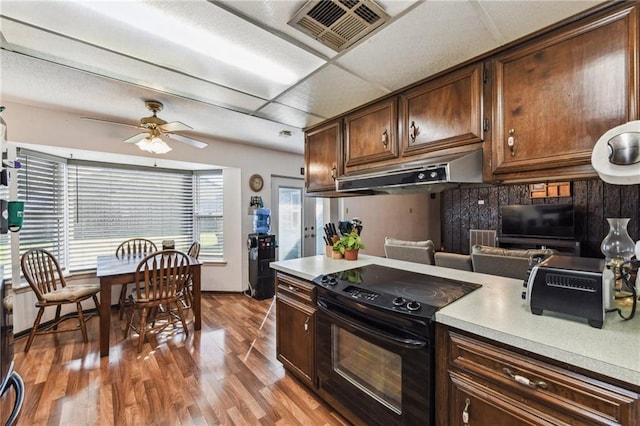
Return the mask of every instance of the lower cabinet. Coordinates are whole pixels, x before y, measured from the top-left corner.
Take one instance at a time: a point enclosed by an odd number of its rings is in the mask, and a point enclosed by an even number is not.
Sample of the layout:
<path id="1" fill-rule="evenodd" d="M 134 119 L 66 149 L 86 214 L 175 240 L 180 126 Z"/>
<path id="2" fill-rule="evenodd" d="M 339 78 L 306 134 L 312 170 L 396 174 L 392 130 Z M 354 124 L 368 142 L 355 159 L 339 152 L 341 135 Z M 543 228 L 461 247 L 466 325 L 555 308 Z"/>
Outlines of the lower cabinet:
<path id="1" fill-rule="evenodd" d="M 438 325 L 437 332 L 437 363 L 438 367 L 436 383 L 437 424 L 442 426 L 449 425 L 615 425 L 640 425 L 640 389 L 606 382 L 601 378 L 570 370 L 568 366 L 564 367 L 522 354 L 504 346 Z"/>
<path id="2" fill-rule="evenodd" d="M 316 310 L 315 289 L 313 284 L 278 272 L 276 276 L 276 345 L 277 357 L 287 370 L 313 389 L 317 388 L 315 357 Z"/>

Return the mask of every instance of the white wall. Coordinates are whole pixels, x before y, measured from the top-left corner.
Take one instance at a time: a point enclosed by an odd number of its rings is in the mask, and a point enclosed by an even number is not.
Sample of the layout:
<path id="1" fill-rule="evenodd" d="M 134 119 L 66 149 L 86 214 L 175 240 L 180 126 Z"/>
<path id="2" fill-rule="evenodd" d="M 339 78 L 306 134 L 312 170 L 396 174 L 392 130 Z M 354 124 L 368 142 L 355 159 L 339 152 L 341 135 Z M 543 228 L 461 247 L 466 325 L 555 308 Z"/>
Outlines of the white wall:
<path id="1" fill-rule="evenodd" d="M 2 115 L 7 124 L 7 139 L 12 145 L 25 146 L 35 149 L 41 146 L 51 148 L 61 148 L 61 155 L 72 150 L 83 150 L 88 157 L 109 161 L 125 159 L 127 163 L 170 168 L 170 161 L 198 163 L 200 168 L 207 166 L 224 168 L 225 195 L 224 218 L 225 223 L 224 248 L 226 264 L 222 265 L 205 264 L 203 268 L 202 285 L 204 291 L 242 291 L 248 287 L 248 257 L 246 245 L 247 235 L 252 232 L 253 218 L 247 213 L 251 195 L 260 195 L 268 208 L 271 198 L 270 175 L 300 177 L 300 168 L 304 166 L 304 159 L 302 155 L 267 150 L 239 143 L 201 138 L 210 145 L 201 150 L 174 141 L 171 153 L 161 155 L 151 155 L 140 150 L 133 144 L 125 144 L 120 142 L 135 133 L 135 129 L 124 126 L 111 125 L 80 119 L 78 115 L 62 111 L 2 101 L 7 108 Z M 36 312 L 32 302 L 30 292 L 20 292 L 15 299 L 14 325 L 16 333 L 30 327 Z M 248 186 L 249 177 L 255 173 L 261 174 L 266 182 L 260 193 L 253 193 Z M 18 260 L 14 258 L 12 263 L 17 264 Z"/>
<path id="2" fill-rule="evenodd" d="M 340 214 L 341 220 L 350 220 L 357 216 L 363 223 L 362 239 L 366 247 L 363 252 L 370 255 L 384 256 L 384 240 L 385 236 L 406 240 L 424 240 L 431 239 L 438 248 L 441 242 L 440 219 L 440 194 L 423 193 L 413 193 L 409 194 L 396 194 L 343 198 L 342 207 Z"/>

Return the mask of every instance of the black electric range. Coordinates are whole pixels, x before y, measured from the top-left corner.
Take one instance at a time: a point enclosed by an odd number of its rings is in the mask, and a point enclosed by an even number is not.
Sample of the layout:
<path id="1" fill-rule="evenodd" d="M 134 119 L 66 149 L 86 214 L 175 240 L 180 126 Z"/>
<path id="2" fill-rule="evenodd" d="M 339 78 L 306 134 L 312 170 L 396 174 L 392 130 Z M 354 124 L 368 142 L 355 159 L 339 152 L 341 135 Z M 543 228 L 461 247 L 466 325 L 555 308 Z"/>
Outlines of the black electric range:
<path id="1" fill-rule="evenodd" d="M 327 401 L 338 401 L 337 410 L 356 423 L 379 425 L 435 424 L 435 313 L 441 308 L 480 287 L 481 285 L 377 265 L 369 265 L 317 277 L 313 280 L 317 285 L 316 346 L 317 373 L 320 393 Z M 370 377 L 384 377 L 383 385 Z"/>
<path id="2" fill-rule="evenodd" d="M 480 287 L 482 285 L 434 276 L 378 265 L 368 265 L 335 273 L 318 276 L 312 281 L 316 284 L 336 295 L 340 295 L 374 308 L 389 312 L 418 318 L 431 319 L 436 311 Z"/>

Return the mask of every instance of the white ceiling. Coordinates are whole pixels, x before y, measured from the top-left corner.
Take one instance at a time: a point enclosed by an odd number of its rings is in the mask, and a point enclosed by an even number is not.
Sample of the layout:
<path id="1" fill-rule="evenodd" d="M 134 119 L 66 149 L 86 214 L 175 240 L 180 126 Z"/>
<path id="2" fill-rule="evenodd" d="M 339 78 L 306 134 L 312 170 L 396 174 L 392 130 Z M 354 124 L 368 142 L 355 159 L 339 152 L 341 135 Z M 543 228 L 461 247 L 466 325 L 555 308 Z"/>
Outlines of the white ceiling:
<path id="1" fill-rule="evenodd" d="M 2 33 L 0 101 L 32 104 L 85 116 L 136 124 L 141 117 L 150 115 L 143 101 L 150 99 L 164 102 L 164 110 L 157 115 L 168 121 L 181 121 L 193 127 L 190 136 L 246 143 L 294 153 L 303 153 L 303 128 L 318 123 L 596 5 L 602 1 L 491 1 L 481 0 L 437 1 L 376 0 L 392 19 L 372 34 L 344 51 L 337 53 L 287 24 L 291 17 L 306 4 L 306 0 L 226 0 L 222 1 L 184 0 L 115 1 L 119 15 L 116 19 L 106 17 L 87 6 L 100 3 L 96 1 L 19 1 L 3 0 L 0 4 L 0 29 Z M 234 54 L 258 55 L 282 68 L 271 78 L 267 78 L 266 65 L 255 65 L 246 71 L 213 56 L 224 49 L 221 43 L 235 43 Z M 154 8 L 143 12 L 124 9 L 137 3 Z M 187 35 L 189 47 L 178 45 L 178 34 Z M 182 30 L 164 18 L 177 20 L 189 26 Z M 142 21 L 155 23 L 154 33 L 146 31 Z M 283 129 L 292 133 L 290 137 L 279 136 Z M 195 51 L 200 43 L 205 50 Z"/>

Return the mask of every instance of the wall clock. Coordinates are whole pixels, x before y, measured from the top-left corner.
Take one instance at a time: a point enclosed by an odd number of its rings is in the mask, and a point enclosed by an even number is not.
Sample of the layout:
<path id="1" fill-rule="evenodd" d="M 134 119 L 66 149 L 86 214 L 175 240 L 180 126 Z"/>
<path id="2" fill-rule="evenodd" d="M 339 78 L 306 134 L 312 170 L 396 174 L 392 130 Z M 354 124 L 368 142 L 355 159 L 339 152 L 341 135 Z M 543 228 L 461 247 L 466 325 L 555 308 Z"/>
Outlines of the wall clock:
<path id="1" fill-rule="evenodd" d="M 249 183 L 250 187 L 254 192 L 258 192 L 263 188 L 264 182 L 262 176 L 259 174 L 254 174 L 250 176 Z"/>

